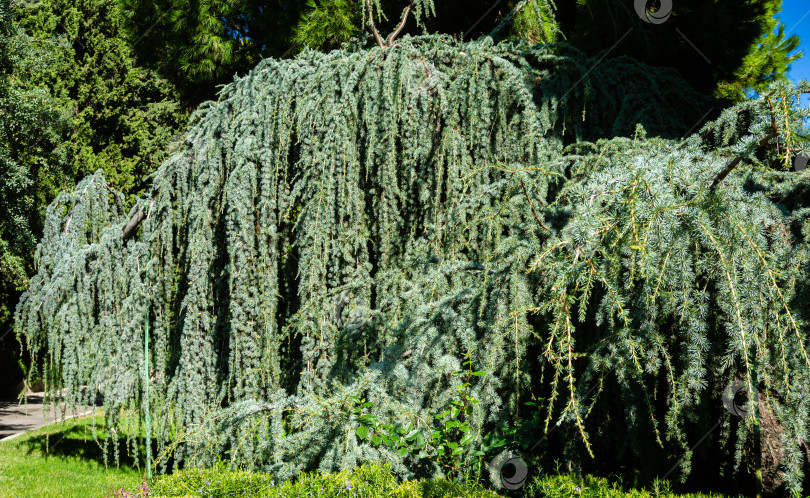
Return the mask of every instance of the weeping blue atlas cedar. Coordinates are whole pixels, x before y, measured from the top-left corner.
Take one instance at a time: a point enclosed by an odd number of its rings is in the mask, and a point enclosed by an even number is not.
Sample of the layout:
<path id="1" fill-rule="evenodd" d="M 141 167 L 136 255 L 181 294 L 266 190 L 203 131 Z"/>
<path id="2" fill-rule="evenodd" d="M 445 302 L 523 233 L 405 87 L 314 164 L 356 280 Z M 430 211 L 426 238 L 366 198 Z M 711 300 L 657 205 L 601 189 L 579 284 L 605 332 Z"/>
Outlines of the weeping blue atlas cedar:
<path id="1" fill-rule="evenodd" d="M 520 423 L 527 415 L 523 402 L 545 397 L 544 428 L 559 422 L 571 437 L 568 458 L 586 460 L 610 439 L 596 403 L 623 407 L 621 442 L 638 454 L 649 441 L 675 456 L 690 456 L 687 427 L 734 378 L 751 384 L 753 371 L 784 434 L 786 483 L 794 490 L 802 486 L 802 446 L 808 439 L 808 304 L 796 292 L 808 286 L 810 176 L 771 168 L 803 143 L 795 89 L 780 83 L 770 95 L 741 104 L 683 139 L 712 104 L 667 69 L 646 67 L 626 58 L 591 61 L 567 45 L 492 44 L 490 39 L 460 44 L 442 36 L 405 37 L 392 48 L 303 54 L 291 60 L 265 60 L 195 112 L 181 147 L 158 169 L 149 195 L 128 209 L 99 172 L 52 203 L 37 254 L 38 272 L 16 310 L 17 332 L 34 352 L 42 348 L 50 393 L 64 388 L 69 405 L 86 403 L 100 391 L 110 424 L 137 425 L 143 418 L 145 383 L 140 366 L 149 352 L 149 404 L 160 464 L 207 464 L 224 454 L 237 463 L 288 478 L 306 469 L 335 470 L 367 460 L 390 460 L 401 475 L 413 475 L 416 462 L 356 440 L 352 395 L 371 399 L 377 418 L 426 427 L 454 395 L 453 373 L 467 351 L 485 376 L 471 388 L 478 403 L 470 419 L 476 434 Z M 736 442 L 738 464 L 751 427 L 725 415 L 722 439 Z M 150 321 L 150 344 L 143 344 L 146 319 Z M 599 397 L 604 388 L 619 399 Z"/>

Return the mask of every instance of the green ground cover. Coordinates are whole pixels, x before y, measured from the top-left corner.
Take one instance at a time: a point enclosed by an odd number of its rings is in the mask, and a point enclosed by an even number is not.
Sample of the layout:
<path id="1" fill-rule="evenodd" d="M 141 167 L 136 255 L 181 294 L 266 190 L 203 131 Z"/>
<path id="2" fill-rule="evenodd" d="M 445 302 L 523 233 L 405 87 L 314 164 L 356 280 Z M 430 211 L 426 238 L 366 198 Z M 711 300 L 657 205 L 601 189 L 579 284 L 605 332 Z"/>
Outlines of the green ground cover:
<path id="1" fill-rule="evenodd" d="M 278 483 L 266 474 L 228 470 L 224 467 L 184 470 L 172 475 L 157 478 L 151 487 L 152 497 L 231 497 L 254 496 L 273 498 L 307 497 L 316 498 L 378 498 L 387 497 L 410 498 L 445 498 L 456 497 L 487 498 L 500 496 L 492 491 L 455 484 L 443 479 L 430 479 L 399 483 L 391 472 L 384 466 L 374 464 L 363 466 L 357 469 L 328 474 L 313 473 L 300 476 L 295 482 Z M 590 476 L 579 478 L 564 474 L 538 475 L 519 491 L 504 495 L 528 498 L 651 498 L 656 497 L 709 498 L 722 496 L 699 494 L 677 495 L 668 492 L 666 486 L 661 486 L 656 492 L 627 488 L 609 480 Z"/>
<path id="2" fill-rule="evenodd" d="M 88 497 L 109 495 L 116 488 L 134 489 L 141 480 L 141 471 L 125 463 L 132 461 L 125 453 L 120 455 L 120 466 L 114 464 L 114 455 L 110 451 L 106 467 L 102 444 L 108 433 L 101 425 L 101 418 L 95 418 L 98 442 L 94 441 L 92 430 L 93 419 L 88 417 L 69 419 L 63 423 L 52 424 L 9 441 L 0 443 L 0 496 L 5 498 L 28 497 Z"/>
<path id="3" fill-rule="evenodd" d="M 141 491 L 142 470 L 132 465 L 132 458 L 124 453 L 119 455 L 119 465 L 115 466 L 113 453 L 109 452 L 105 463 L 103 444 L 110 434 L 103 425 L 102 418 L 82 417 L 47 426 L 0 445 L 0 497 L 78 497 L 109 496 L 126 497 L 145 496 Z M 278 483 L 268 474 L 231 470 L 221 464 L 212 468 L 183 470 L 171 475 L 155 477 L 148 487 L 150 497 L 241 497 L 254 496 L 280 498 L 295 497 L 358 498 L 396 497 L 401 498 L 498 497 L 496 493 L 478 488 L 461 486 L 442 479 L 423 480 L 400 483 L 388 468 L 378 465 L 366 465 L 356 469 L 329 474 L 313 473 L 301 475 L 295 482 Z M 657 492 L 632 489 L 606 479 L 589 476 L 579 478 L 564 474 L 534 476 L 516 496 L 528 498 L 598 497 L 605 498 L 645 498 L 660 497 L 707 498 L 721 495 L 673 495 L 663 488 Z M 125 438 L 121 435 L 121 448 L 127 447 Z M 95 422 L 96 439 L 92 436 Z"/>

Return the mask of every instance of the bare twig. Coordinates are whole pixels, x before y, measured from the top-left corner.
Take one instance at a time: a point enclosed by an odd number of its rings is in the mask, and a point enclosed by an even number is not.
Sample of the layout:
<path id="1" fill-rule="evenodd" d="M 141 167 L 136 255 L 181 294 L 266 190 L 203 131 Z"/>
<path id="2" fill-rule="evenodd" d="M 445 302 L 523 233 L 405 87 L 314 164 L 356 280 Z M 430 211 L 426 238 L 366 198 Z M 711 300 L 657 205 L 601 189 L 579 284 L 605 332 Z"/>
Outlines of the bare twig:
<path id="1" fill-rule="evenodd" d="M 406 24 L 407 18 L 414 4 L 413 2 L 404 9 L 401 20 L 399 24 L 396 29 L 392 32 L 388 38 L 387 43 L 388 47 L 392 45 L 393 41 L 400 33 Z"/>

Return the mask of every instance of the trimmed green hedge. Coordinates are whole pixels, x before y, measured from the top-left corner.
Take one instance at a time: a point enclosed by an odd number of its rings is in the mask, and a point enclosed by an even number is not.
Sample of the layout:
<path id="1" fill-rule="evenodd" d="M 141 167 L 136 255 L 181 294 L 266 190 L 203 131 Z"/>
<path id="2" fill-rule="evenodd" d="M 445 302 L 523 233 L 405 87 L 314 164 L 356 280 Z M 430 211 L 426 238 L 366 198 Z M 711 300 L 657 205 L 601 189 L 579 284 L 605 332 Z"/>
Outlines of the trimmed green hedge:
<path id="1" fill-rule="evenodd" d="M 330 474 L 312 473 L 302 474 L 293 482 L 277 483 L 267 474 L 228 470 L 224 465 L 208 469 L 188 469 L 156 479 L 152 491 L 154 497 L 235 497 L 258 496 L 262 497 L 363 498 L 391 497 L 404 498 L 435 497 L 465 497 L 480 498 L 499 497 L 496 493 L 464 487 L 439 479 L 405 482 L 400 485 L 388 467 L 374 464 Z"/>
<path id="2" fill-rule="evenodd" d="M 444 479 L 419 480 L 399 483 L 388 467 L 375 464 L 331 474 L 314 473 L 301 475 L 293 482 L 276 483 L 268 474 L 229 470 L 225 465 L 207 469 L 186 469 L 171 475 L 159 477 L 154 481 L 151 496 L 155 498 L 166 497 L 235 497 L 368 498 L 386 497 L 401 498 L 495 498 L 500 496 L 493 491 L 471 488 L 452 483 Z M 526 498 L 568 498 L 572 497 L 595 498 L 647 498 L 658 497 L 709 498 L 722 496 L 697 494 L 675 495 L 662 489 L 658 493 L 639 490 L 624 490 L 621 486 L 606 479 L 589 476 L 578 478 L 565 474 L 537 476 L 517 494 Z"/>
<path id="3" fill-rule="evenodd" d="M 537 476 L 524 487 L 523 498 L 569 498 L 573 497 L 592 498 L 723 498 L 721 494 L 676 494 L 669 492 L 668 484 L 665 482 L 659 487 L 658 492 L 633 489 L 628 489 L 615 482 L 611 482 L 607 479 L 587 475 L 581 478 L 565 474 Z"/>

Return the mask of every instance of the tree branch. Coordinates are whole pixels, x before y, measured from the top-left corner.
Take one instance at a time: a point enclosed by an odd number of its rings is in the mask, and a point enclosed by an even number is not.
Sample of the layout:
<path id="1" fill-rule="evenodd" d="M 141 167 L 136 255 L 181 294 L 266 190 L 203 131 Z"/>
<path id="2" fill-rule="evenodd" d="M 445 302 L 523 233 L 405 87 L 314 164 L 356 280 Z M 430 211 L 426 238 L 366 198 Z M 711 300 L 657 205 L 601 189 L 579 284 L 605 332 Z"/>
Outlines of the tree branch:
<path id="1" fill-rule="evenodd" d="M 370 0 L 366 0 L 366 4 L 368 8 L 369 12 L 369 19 L 368 26 L 371 30 L 379 46 L 384 49 L 387 48 L 382 39 L 375 25 L 373 18 L 373 7 Z"/>
<path id="2" fill-rule="evenodd" d="M 778 133 L 778 128 L 775 117 L 774 112 L 774 108 L 770 97 L 766 97 L 765 99 L 769 107 L 771 120 L 771 127 L 774 133 Z M 777 154 L 781 154 L 781 150 L 777 141 Z"/>
<path id="3" fill-rule="evenodd" d="M 146 216 L 144 209 L 145 205 L 141 205 L 140 209 L 136 212 L 123 228 L 123 240 L 125 241 L 133 236 L 137 228 Z M 149 211 L 151 212 L 152 207 L 154 203 L 154 199 L 149 204 Z"/>
<path id="4" fill-rule="evenodd" d="M 742 161 L 750 152 L 750 150 L 747 154 L 739 156 L 732 161 L 728 166 L 721 171 L 709 185 L 708 188 L 711 189 L 724 180 L 727 175 L 737 166 L 742 162 Z M 773 139 L 777 137 L 778 133 L 774 132 L 761 140 L 753 149 L 757 149 L 765 145 Z"/>
<path id="5" fill-rule="evenodd" d="M 528 203 L 532 213 L 538 224 L 542 227 L 547 231 L 551 233 L 552 232 L 543 222 L 535 210 L 533 203 L 530 197 L 524 181 L 521 178 L 521 184 L 523 191 Z"/>
<path id="6" fill-rule="evenodd" d="M 388 38 L 387 43 L 389 47 L 392 44 L 394 39 L 398 36 L 406 24 L 407 18 L 414 4 L 412 1 L 404 10 L 402 16 L 401 20 L 398 26 L 391 34 Z"/>

